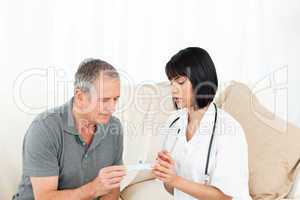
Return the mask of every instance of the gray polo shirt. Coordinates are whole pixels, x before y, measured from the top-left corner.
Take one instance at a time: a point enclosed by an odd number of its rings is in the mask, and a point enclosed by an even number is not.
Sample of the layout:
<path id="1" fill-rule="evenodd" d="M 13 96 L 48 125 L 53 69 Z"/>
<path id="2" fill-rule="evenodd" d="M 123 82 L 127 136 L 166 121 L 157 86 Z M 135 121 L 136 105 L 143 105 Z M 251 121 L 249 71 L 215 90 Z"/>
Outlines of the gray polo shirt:
<path id="1" fill-rule="evenodd" d="M 122 164 L 123 142 L 123 133 L 120 121 L 115 117 L 111 117 L 109 121 L 106 125 L 101 124 L 97 124 L 97 129 L 92 142 L 89 146 L 84 143 L 75 127 L 74 120 L 72 113 L 73 97 L 69 102 L 50 111 L 44 112 L 37 116 L 31 124 L 26 133 L 23 143 L 23 172 L 22 179 L 17 192 L 12 199 L 21 200 L 34 200 L 32 186 L 30 180 L 30 176 L 37 177 L 58 176 L 58 190 L 69 189 L 73 189 L 81 186 L 91 181 L 97 176 L 100 169 L 109 166 Z"/>

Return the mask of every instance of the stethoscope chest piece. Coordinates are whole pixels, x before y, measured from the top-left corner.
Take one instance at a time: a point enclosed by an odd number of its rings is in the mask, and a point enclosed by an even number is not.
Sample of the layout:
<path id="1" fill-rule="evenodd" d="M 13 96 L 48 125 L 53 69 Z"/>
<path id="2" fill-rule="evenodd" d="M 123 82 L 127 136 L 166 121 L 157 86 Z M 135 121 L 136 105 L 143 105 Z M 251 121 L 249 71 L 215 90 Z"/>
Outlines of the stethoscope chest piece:
<path id="1" fill-rule="evenodd" d="M 209 185 L 210 183 L 210 176 L 207 174 L 204 175 L 204 179 L 203 182 L 204 180 L 204 185 Z"/>

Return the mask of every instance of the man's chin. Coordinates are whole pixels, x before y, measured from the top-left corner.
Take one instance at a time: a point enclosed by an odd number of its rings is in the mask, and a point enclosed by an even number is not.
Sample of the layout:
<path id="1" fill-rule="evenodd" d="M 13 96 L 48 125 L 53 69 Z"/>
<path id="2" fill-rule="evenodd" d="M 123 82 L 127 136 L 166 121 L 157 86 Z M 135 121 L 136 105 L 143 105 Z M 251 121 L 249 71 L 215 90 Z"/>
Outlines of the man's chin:
<path id="1" fill-rule="evenodd" d="M 102 124 L 107 124 L 109 122 L 110 118 L 111 117 L 102 117 L 98 119 L 97 122 L 97 123 Z"/>

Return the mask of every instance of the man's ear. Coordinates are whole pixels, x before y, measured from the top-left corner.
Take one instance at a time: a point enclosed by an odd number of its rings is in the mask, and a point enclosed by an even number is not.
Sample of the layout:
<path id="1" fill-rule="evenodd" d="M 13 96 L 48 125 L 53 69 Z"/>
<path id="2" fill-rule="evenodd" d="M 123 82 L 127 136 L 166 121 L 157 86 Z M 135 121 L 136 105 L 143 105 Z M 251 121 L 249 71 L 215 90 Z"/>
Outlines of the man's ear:
<path id="1" fill-rule="evenodd" d="M 82 107 L 83 101 L 84 103 L 84 97 L 85 99 L 84 93 L 78 88 L 76 88 L 74 92 L 74 99 L 76 103 L 77 106 Z"/>

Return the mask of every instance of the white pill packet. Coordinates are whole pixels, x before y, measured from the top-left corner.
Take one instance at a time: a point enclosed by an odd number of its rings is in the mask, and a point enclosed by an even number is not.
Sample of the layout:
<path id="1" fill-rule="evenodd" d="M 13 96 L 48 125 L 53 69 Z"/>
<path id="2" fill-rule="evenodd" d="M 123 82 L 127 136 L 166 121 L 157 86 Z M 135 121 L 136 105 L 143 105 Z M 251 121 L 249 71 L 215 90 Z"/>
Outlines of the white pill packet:
<path id="1" fill-rule="evenodd" d="M 129 172 L 137 171 L 148 170 L 152 170 L 153 168 L 151 163 L 142 163 L 140 164 L 126 165 L 125 168 L 126 166 L 126 171 Z"/>

